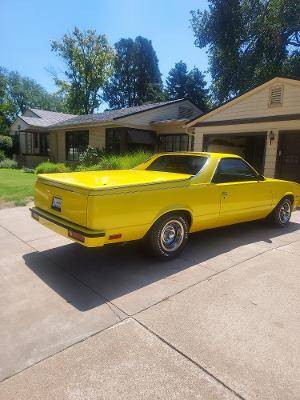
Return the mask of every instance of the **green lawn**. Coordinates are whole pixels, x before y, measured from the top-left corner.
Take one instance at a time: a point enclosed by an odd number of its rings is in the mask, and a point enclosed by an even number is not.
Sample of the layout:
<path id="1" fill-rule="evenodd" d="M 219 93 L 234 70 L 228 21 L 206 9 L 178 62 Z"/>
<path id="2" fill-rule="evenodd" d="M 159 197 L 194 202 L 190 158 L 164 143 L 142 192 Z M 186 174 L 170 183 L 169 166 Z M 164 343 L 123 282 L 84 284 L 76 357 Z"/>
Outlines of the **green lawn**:
<path id="1" fill-rule="evenodd" d="M 35 175 L 30 173 L 26 173 L 21 170 L 15 169 L 0 169 L 0 202 L 13 202 L 17 205 L 25 205 L 30 199 L 33 195 L 34 185 L 36 179 Z"/>

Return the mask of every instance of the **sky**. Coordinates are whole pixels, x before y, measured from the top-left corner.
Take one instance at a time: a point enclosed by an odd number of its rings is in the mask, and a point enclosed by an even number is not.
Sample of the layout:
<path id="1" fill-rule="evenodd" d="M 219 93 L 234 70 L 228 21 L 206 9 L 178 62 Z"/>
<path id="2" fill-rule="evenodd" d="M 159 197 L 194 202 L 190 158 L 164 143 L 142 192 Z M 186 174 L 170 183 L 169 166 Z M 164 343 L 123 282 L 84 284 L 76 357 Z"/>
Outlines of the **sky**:
<path id="1" fill-rule="evenodd" d="M 49 71 L 54 70 L 62 74 L 64 70 L 63 64 L 57 56 L 51 51 L 50 40 L 59 39 L 67 32 L 71 32 L 75 26 L 84 29 L 94 28 L 100 34 L 106 34 L 111 46 L 122 37 L 134 37 L 141 35 L 151 40 L 158 57 L 160 69 L 164 79 L 176 62 L 182 60 L 186 63 L 189 69 L 196 66 L 204 73 L 208 67 L 206 51 L 195 47 L 193 33 L 189 22 L 191 10 L 207 8 L 207 0 L 83 0 L 0 0 L 1 13 L 0 36 L 0 65 L 10 70 L 17 70 L 23 75 L 33 78 L 51 92 L 56 89 Z"/>

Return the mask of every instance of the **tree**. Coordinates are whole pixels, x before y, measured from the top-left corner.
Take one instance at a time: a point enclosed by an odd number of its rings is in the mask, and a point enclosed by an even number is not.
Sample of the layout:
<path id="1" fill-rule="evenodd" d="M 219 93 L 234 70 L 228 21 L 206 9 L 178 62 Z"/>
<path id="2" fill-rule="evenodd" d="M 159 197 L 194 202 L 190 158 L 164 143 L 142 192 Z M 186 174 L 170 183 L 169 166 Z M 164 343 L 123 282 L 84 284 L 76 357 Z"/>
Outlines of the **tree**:
<path id="1" fill-rule="evenodd" d="M 61 112 L 65 110 L 63 99 L 57 94 L 50 94 L 39 84 L 35 80 L 22 76 L 16 71 L 6 72 L 6 78 L 5 99 L 10 106 L 9 119 L 12 120 L 22 113 L 28 108 L 39 108 L 47 110 Z"/>
<path id="2" fill-rule="evenodd" d="M 208 88 L 206 90 L 206 82 L 203 74 L 198 68 L 194 67 L 188 74 L 188 78 L 186 84 L 186 89 L 187 97 L 197 106 L 204 112 L 208 112 L 211 107 Z"/>
<path id="3" fill-rule="evenodd" d="M 5 97 L 6 79 L 4 71 L 4 69 L 0 67 L 0 134 L 5 133 L 7 133 L 9 128 L 10 122 L 8 116 L 10 108 L 10 104 L 6 101 Z"/>
<path id="4" fill-rule="evenodd" d="M 166 80 L 166 89 L 168 96 L 170 100 L 174 100 L 184 98 L 188 98 L 204 112 L 208 111 L 209 107 L 209 101 L 208 90 L 204 87 L 206 87 L 206 83 L 203 75 L 199 69 L 195 67 L 190 71 L 188 73 L 187 65 L 183 61 L 179 61 L 170 71 Z"/>
<path id="5" fill-rule="evenodd" d="M 52 41 L 51 44 L 52 51 L 62 58 L 66 66 L 65 79 L 60 79 L 54 75 L 55 82 L 63 94 L 65 92 L 67 105 L 70 111 L 76 114 L 87 114 L 92 113 L 98 108 L 101 103 L 101 97 L 100 90 L 103 88 L 112 72 L 112 68 L 114 57 L 114 51 L 110 46 L 105 35 L 98 35 L 95 30 L 80 31 L 77 27 L 71 34 L 65 34 L 61 41 Z"/>
<path id="6" fill-rule="evenodd" d="M 192 12 L 191 23 L 195 38 L 195 45 L 201 48 L 208 47 L 210 70 L 213 82 L 212 87 L 215 101 L 221 103 L 278 75 L 293 76 L 299 76 L 300 72 L 296 60 L 300 45 L 300 5 L 299 0 L 210 0 L 209 10 L 202 12 L 198 10 Z"/>
<path id="7" fill-rule="evenodd" d="M 7 133 L 11 124 L 17 116 L 24 112 L 28 108 L 39 108 L 52 111 L 65 111 L 64 102 L 60 95 L 49 93 L 40 85 L 35 81 L 27 77 L 21 76 L 17 71 L 10 72 L 5 69 L 0 67 L 0 133 Z"/>
<path id="8" fill-rule="evenodd" d="M 114 109 L 139 105 L 151 101 L 160 101 L 165 99 L 161 77 L 158 64 L 158 59 L 152 45 L 151 41 L 145 38 L 139 36 L 134 40 L 130 38 L 126 39 L 121 39 L 115 44 L 116 56 L 114 66 L 114 72 L 108 84 L 105 86 L 103 99 L 109 103 L 110 108 Z"/>
<path id="9" fill-rule="evenodd" d="M 186 97 L 187 94 L 186 89 L 188 74 L 187 65 L 182 61 L 175 63 L 175 66 L 170 70 L 168 75 L 166 79 L 166 90 L 170 99 L 170 100 L 174 100 Z"/>

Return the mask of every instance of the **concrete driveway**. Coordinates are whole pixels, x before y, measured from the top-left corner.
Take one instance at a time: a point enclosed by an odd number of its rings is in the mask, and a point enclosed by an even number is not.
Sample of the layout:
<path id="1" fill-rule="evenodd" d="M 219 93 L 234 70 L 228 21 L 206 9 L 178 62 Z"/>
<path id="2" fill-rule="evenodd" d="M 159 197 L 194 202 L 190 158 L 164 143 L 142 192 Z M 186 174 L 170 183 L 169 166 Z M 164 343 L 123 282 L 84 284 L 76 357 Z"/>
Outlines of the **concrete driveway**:
<path id="1" fill-rule="evenodd" d="M 86 249 L 54 234 L 31 219 L 27 207 L 0 210 L 0 315 L 1 319 L 0 342 L 0 399 L 199 399 L 300 399 L 300 211 L 294 213 L 292 222 L 286 230 L 275 229 L 258 222 L 194 234 L 181 258 L 168 263 L 153 261 L 142 256 L 135 245 L 97 249 Z"/>

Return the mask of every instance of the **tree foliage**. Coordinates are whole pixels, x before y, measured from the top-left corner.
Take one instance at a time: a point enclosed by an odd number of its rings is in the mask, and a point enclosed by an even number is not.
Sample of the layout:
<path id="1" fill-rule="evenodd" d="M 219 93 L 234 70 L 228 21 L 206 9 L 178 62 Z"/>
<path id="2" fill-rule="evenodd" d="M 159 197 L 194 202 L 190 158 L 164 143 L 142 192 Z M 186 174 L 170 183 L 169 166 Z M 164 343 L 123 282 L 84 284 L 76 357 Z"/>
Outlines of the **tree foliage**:
<path id="1" fill-rule="evenodd" d="M 201 48 L 208 47 L 210 70 L 213 80 L 212 88 L 215 100 L 220 103 L 229 99 L 234 95 L 239 94 L 276 76 L 281 75 L 292 77 L 299 77 L 300 21 L 300 0 L 210 0 L 209 10 L 203 11 L 196 10 L 192 12 L 191 24 L 194 32 L 196 46 Z"/>
<path id="2" fill-rule="evenodd" d="M 130 38 L 126 39 L 122 38 L 115 44 L 116 54 L 114 65 L 114 72 L 109 82 L 104 89 L 104 100 L 109 103 L 110 108 L 114 109 L 139 105 L 151 101 L 159 101 L 164 100 L 163 86 L 158 64 L 158 58 L 150 40 L 140 36 L 134 40 Z"/>
<path id="3" fill-rule="evenodd" d="M 0 68 L 0 132 L 5 134 L 8 130 L 10 125 L 16 117 L 22 113 L 28 108 L 39 108 L 52 111 L 57 111 L 61 112 L 65 110 L 64 102 L 61 96 L 57 94 L 49 94 L 42 86 L 32 79 L 22 76 L 17 71 L 8 71 L 3 68 Z"/>
<path id="4" fill-rule="evenodd" d="M 92 113 L 98 108 L 101 103 L 101 95 L 100 91 L 106 83 L 112 72 L 112 66 L 114 58 L 114 50 L 111 48 L 105 35 L 98 35 L 95 30 L 80 31 L 77 27 L 71 34 L 65 34 L 61 41 L 51 41 L 51 48 L 57 55 L 61 57 L 66 66 L 65 79 L 59 79 L 57 75 L 54 78 L 57 85 L 66 96 L 66 100 L 69 111 L 78 114 L 87 114 Z"/>
<path id="5" fill-rule="evenodd" d="M 206 112 L 209 108 L 209 100 L 208 91 L 206 88 L 206 84 L 203 73 L 199 69 L 195 67 L 190 71 L 188 71 L 187 66 L 183 61 L 178 61 L 175 65 L 170 71 L 166 80 L 166 91 L 170 100 L 174 100 L 182 98 L 188 98 L 203 111 Z"/>

